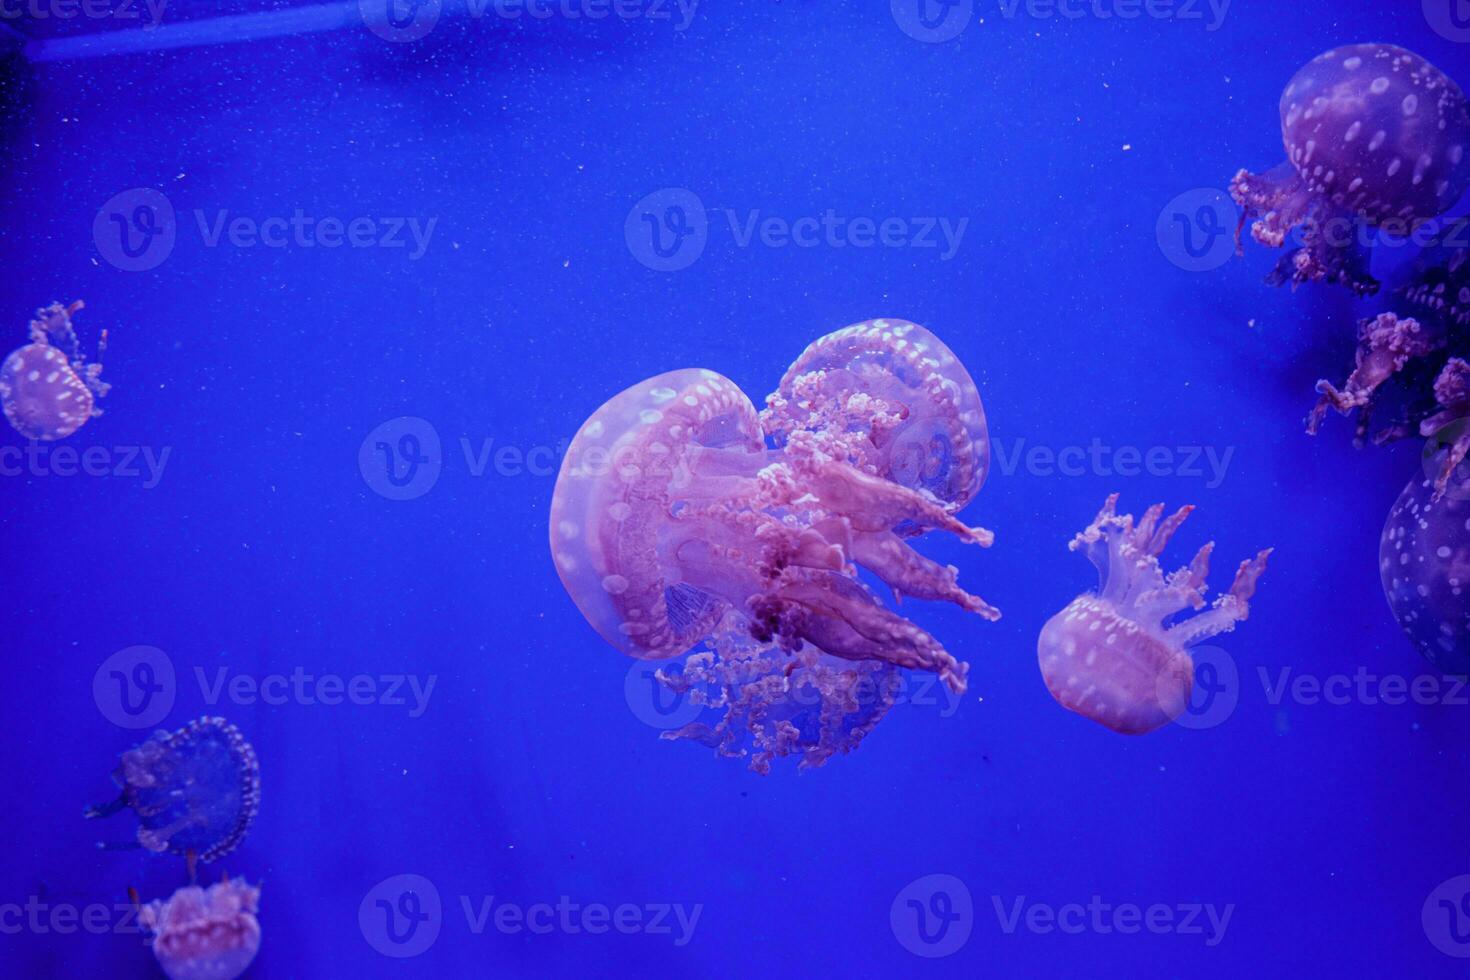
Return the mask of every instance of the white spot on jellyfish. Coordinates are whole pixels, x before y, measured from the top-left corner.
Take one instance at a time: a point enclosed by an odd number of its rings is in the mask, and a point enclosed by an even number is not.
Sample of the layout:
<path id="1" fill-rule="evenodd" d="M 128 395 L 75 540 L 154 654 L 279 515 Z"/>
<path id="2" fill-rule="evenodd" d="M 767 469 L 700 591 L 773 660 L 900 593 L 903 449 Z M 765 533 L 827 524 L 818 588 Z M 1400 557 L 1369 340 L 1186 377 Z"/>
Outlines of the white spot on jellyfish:
<path id="1" fill-rule="evenodd" d="M 1389 78 L 1380 76 L 1373 81 L 1370 86 L 1370 91 L 1376 95 L 1380 95 L 1387 91 L 1390 86 Z"/>
<path id="2" fill-rule="evenodd" d="M 1387 133 L 1383 130 L 1379 130 L 1373 136 L 1369 144 L 1369 151 L 1376 151 L 1382 147 L 1387 138 Z"/>
<path id="3" fill-rule="evenodd" d="M 1395 176 L 1400 170 L 1402 166 L 1402 158 L 1395 157 L 1390 164 L 1387 170 L 1387 175 L 1391 177 Z"/>
<path id="4" fill-rule="evenodd" d="M 630 583 L 624 576 L 613 574 L 605 577 L 601 583 L 604 590 L 611 595 L 620 595 L 627 591 Z"/>
<path id="5" fill-rule="evenodd" d="M 649 393 L 655 401 L 662 403 L 669 401 L 676 397 L 677 393 L 674 389 L 667 387 L 660 387 L 652 389 Z"/>
<path id="6" fill-rule="evenodd" d="M 564 538 L 571 539 L 575 539 L 579 533 L 579 528 L 573 521 L 563 520 L 558 523 L 558 531 Z"/>
<path id="7" fill-rule="evenodd" d="M 612 504 L 607 508 L 608 516 L 614 520 L 620 522 L 626 520 L 631 513 L 632 509 L 630 505 L 625 502 L 620 501 Z"/>
<path id="8" fill-rule="evenodd" d="M 604 433 L 605 427 L 602 421 L 594 419 L 584 427 L 583 433 L 586 437 L 594 439 L 600 438 Z"/>
<path id="9" fill-rule="evenodd" d="M 1417 111 L 1419 103 L 1418 95 L 1411 93 L 1403 99 L 1402 106 L 1403 114 L 1407 117 L 1413 116 Z"/>
<path id="10" fill-rule="evenodd" d="M 663 419 L 663 413 L 655 409 L 646 409 L 640 412 L 640 421 L 646 425 L 655 425 Z"/>
<path id="11" fill-rule="evenodd" d="M 1345 142 L 1350 143 L 1354 141 L 1360 133 L 1362 129 L 1362 125 L 1361 121 L 1354 121 L 1347 131 L 1344 138 Z"/>
<path id="12" fill-rule="evenodd" d="M 1363 64 L 1361 57 L 1353 56 L 1343 60 L 1343 66 L 1349 70 L 1357 70 Z"/>

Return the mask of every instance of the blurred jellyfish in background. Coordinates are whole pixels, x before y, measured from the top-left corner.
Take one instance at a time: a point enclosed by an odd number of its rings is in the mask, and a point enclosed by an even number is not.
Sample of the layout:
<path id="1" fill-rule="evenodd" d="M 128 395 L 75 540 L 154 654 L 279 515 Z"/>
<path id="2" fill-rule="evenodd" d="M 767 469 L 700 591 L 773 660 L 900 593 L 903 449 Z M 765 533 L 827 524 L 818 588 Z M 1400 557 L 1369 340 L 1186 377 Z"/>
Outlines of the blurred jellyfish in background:
<path id="1" fill-rule="evenodd" d="M 260 947 L 261 931 L 258 919 L 259 888 L 228 878 L 205 889 L 192 885 L 179 888 L 168 900 L 158 900 L 139 907 L 139 922 L 153 937 L 152 948 L 161 967 L 170 980 L 235 980 L 249 967 Z"/>
<path id="2" fill-rule="evenodd" d="M 908 542 L 928 530 L 947 530 L 966 542 L 989 546 L 991 532 L 967 526 L 954 516 L 982 485 L 989 459 L 986 423 L 975 383 L 947 346 L 921 327 L 901 320 L 872 320 L 816 340 L 794 363 L 760 415 L 737 385 L 711 370 L 672 371 L 629 388 L 592 413 L 570 446 L 554 492 L 549 525 L 552 553 L 562 582 L 590 624 L 613 646 L 638 659 L 670 660 L 710 637 L 711 649 L 691 657 L 681 671 L 660 671 L 661 682 L 726 716 L 713 727 L 697 721 L 666 737 L 695 739 L 728 755 L 751 755 L 751 768 L 766 772 L 773 757 L 799 755 L 803 766 L 822 765 L 833 753 L 850 751 L 891 706 L 898 667 L 934 672 L 956 694 L 965 691 L 967 668 L 921 627 L 887 609 L 857 576 L 862 566 L 898 596 L 951 602 L 991 620 L 997 610 L 957 586 L 957 571 L 922 556 Z"/>
<path id="3" fill-rule="evenodd" d="M 210 862 L 231 852 L 243 841 L 259 807 L 260 775 L 254 750 L 236 727 L 220 717 L 202 717 L 172 733 L 161 731 L 123 754 L 113 777 L 123 791 L 115 801 L 89 808 L 84 815 L 89 819 L 109 816 L 129 807 L 138 815 L 137 843 L 102 845 L 109 848 L 142 847 L 155 852 L 168 852 L 195 861 Z"/>
<path id="4" fill-rule="evenodd" d="M 1318 282 L 1341 284 L 1362 295 L 1376 292 L 1380 284 L 1370 275 L 1358 224 L 1404 234 L 1447 211 L 1470 185 L 1470 113 L 1464 93 L 1454 81 L 1419 55 L 1390 44 L 1358 44 L 1327 51 L 1299 70 L 1283 92 L 1279 108 L 1287 160 L 1263 175 L 1240 170 L 1229 188 L 1242 209 L 1241 227 L 1252 221 L 1252 235 L 1260 244 L 1279 249 L 1299 227 L 1302 244 L 1284 256 L 1269 280 L 1272 284 Z"/>
<path id="5" fill-rule="evenodd" d="M 1232 628 L 1248 617 L 1248 605 L 1271 552 L 1268 548 L 1240 565 L 1231 588 L 1205 611 L 1187 618 L 1175 618 L 1182 610 L 1204 610 L 1206 581 L 1213 542 L 1202 547 L 1190 565 L 1164 577 L 1157 557 L 1194 508 L 1187 505 L 1163 521 L 1164 505 L 1153 505 L 1135 527 L 1133 515 L 1116 515 L 1117 494 L 1112 495 L 1093 523 L 1069 544 L 1071 550 L 1084 552 L 1101 573 L 1101 591 L 1081 595 L 1045 625 L 1037 643 L 1042 676 L 1053 697 L 1064 707 L 1122 734 L 1145 734 L 1176 718 L 1188 706 L 1195 670 L 1188 648 Z"/>
<path id="6" fill-rule="evenodd" d="M 38 311 L 30 324 L 30 343 L 12 352 L 0 366 L 0 406 L 12 427 L 26 438 L 48 441 L 62 439 L 72 434 L 91 418 L 103 414 L 96 404 L 111 388 L 100 380 L 101 360 L 106 348 L 106 331 L 102 333 L 98 351 L 98 363 L 87 364 L 70 318 L 84 306 L 80 300 L 66 307 L 56 303 Z"/>
<path id="7" fill-rule="evenodd" d="M 1374 410 L 1388 383 L 1394 380 L 1404 402 L 1399 418 L 1371 434 L 1377 444 L 1417 435 L 1449 446 L 1435 479 L 1435 494 L 1442 494 L 1453 472 L 1470 450 L 1470 366 L 1464 358 L 1470 357 L 1470 249 L 1432 249 L 1419 258 L 1411 280 L 1398 294 L 1398 306 L 1407 316 L 1387 312 L 1360 324 L 1355 369 L 1340 387 L 1324 379 L 1316 385 L 1321 397 L 1308 419 L 1308 431 L 1316 434 L 1330 408 L 1344 414 L 1356 413 L 1358 442 L 1369 437 Z"/>
<path id="8" fill-rule="evenodd" d="M 1465 592 L 1470 586 L 1470 477 L 1461 470 L 1447 487 L 1441 488 L 1435 476 L 1418 476 L 1408 484 L 1391 509 L 1380 543 L 1380 568 L 1383 587 L 1396 620 L 1419 651 L 1444 674 L 1460 676 L 1470 675 L 1470 599 Z M 1442 461 L 1432 460 L 1435 474 L 1444 468 Z M 1448 447 L 1441 447 L 1440 454 L 1449 452 Z"/>

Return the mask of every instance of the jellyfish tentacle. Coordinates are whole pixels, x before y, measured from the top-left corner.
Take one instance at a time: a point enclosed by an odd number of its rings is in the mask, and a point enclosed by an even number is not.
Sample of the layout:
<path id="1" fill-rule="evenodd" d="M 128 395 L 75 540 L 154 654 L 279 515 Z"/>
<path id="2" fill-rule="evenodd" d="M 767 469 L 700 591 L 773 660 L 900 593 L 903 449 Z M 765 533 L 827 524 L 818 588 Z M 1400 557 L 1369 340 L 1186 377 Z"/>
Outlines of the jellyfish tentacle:
<path id="1" fill-rule="evenodd" d="M 1307 433 L 1317 434 L 1329 408 L 1345 415 L 1358 412 L 1358 441 L 1362 441 L 1370 425 L 1371 413 L 1379 389 L 1408 366 L 1411 361 L 1426 357 L 1444 347 L 1446 336 L 1411 317 L 1401 318 L 1391 311 L 1360 322 L 1354 370 L 1340 389 L 1324 379 L 1316 384 L 1321 397 L 1307 419 Z"/>

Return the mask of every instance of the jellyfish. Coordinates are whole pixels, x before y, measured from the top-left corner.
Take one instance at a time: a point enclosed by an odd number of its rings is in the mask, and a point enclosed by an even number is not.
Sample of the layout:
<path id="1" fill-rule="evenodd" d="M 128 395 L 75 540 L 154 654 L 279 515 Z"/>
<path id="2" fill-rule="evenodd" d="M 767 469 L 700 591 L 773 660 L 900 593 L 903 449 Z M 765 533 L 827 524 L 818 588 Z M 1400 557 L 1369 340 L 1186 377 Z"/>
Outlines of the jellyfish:
<path id="1" fill-rule="evenodd" d="M 261 931 L 257 916 L 260 890 L 241 881 L 227 878 L 206 888 L 190 885 L 179 888 L 168 900 L 157 900 L 139 907 L 139 923 L 153 935 L 152 947 L 159 964 L 170 980 L 235 980 L 249 967 L 260 947 Z"/>
<path id="2" fill-rule="evenodd" d="M 819 765 L 835 751 L 844 751 L 883 714 L 882 699 L 854 709 L 852 692 L 878 665 L 934 672 L 955 694 L 965 691 L 967 668 L 924 629 L 887 609 L 857 574 L 863 567 L 899 597 L 947 601 L 993 621 L 1000 612 L 959 586 L 957 569 L 927 559 L 908 542 L 928 530 L 945 530 L 965 542 L 988 547 L 994 535 L 954 516 L 982 483 L 988 461 L 985 421 L 974 382 L 950 350 L 924 328 L 902 320 L 874 320 L 828 335 L 808 347 L 770 398 L 763 417 L 735 383 L 711 370 L 670 371 L 629 388 L 592 413 L 570 445 L 554 490 L 550 524 L 551 550 L 561 581 L 586 619 L 609 644 L 630 656 L 656 661 L 679 657 L 705 638 L 716 638 L 709 656 L 685 663 L 683 673 L 662 673 L 665 684 L 714 688 L 704 703 L 727 710 L 722 726 L 691 726 L 676 735 L 740 752 L 733 744 L 751 735 L 759 763 L 776 755 L 801 754 L 805 765 Z M 796 686 L 809 687 L 822 706 L 798 712 L 778 703 Z"/>
<path id="3" fill-rule="evenodd" d="M 89 808 L 84 815 L 89 819 L 109 816 L 125 808 L 133 808 L 140 822 L 136 843 L 101 845 L 108 848 L 142 847 L 159 854 L 165 851 L 194 861 L 211 862 L 233 851 L 243 840 L 257 812 L 260 792 L 259 770 L 254 750 L 236 727 L 220 717 L 202 717 L 171 733 L 162 731 L 124 753 L 113 777 L 123 791 L 115 801 Z"/>
<path id="4" fill-rule="evenodd" d="M 1268 281 L 1274 284 L 1316 281 L 1344 285 L 1361 295 L 1372 295 L 1378 288 L 1358 238 L 1358 223 L 1406 234 L 1448 210 L 1470 185 L 1470 164 L 1465 155 L 1470 142 L 1470 109 L 1458 84 L 1414 52 L 1388 44 L 1359 44 L 1327 51 L 1299 70 L 1285 89 L 1279 106 L 1287 160 L 1263 175 L 1240 170 L 1230 184 L 1231 195 L 1243 210 L 1236 238 L 1249 220 L 1253 237 L 1263 245 L 1280 249 L 1293 229 L 1302 228 L 1301 244 L 1282 259 Z"/>
<path id="5" fill-rule="evenodd" d="M 1117 493 L 1109 497 L 1094 522 L 1068 545 L 1072 551 L 1083 551 L 1101 573 L 1101 591 L 1081 595 L 1043 626 L 1038 643 L 1038 657 L 1043 678 L 1052 696 L 1064 707 L 1122 734 L 1146 734 L 1173 720 L 1188 706 L 1195 671 L 1188 648 L 1227 630 L 1248 617 L 1248 605 L 1271 552 L 1270 548 L 1241 563 L 1229 592 L 1218 597 L 1208 610 L 1183 619 L 1175 617 L 1184 609 L 1204 610 L 1206 581 L 1213 542 L 1204 545 L 1189 565 L 1164 577 L 1157 557 L 1194 508 L 1188 505 L 1165 519 L 1163 504 L 1151 506 L 1135 527 L 1132 514 L 1116 514 Z"/>
<path id="6" fill-rule="evenodd" d="M 1470 484 L 1461 484 L 1454 493 L 1445 494 L 1433 476 L 1419 475 L 1405 487 L 1390 511 L 1380 543 L 1380 570 L 1384 591 L 1397 622 L 1422 655 L 1446 675 L 1470 675 L 1470 603 L 1463 592 L 1470 583 Z"/>
<path id="7" fill-rule="evenodd" d="M 1421 256 L 1408 283 L 1398 291 L 1398 308 L 1408 315 L 1388 312 L 1360 324 L 1355 368 L 1340 388 L 1324 378 L 1316 384 L 1321 397 L 1308 418 L 1307 432 L 1317 434 L 1329 409 L 1357 416 L 1357 443 L 1362 444 L 1370 434 L 1373 410 L 1391 381 L 1403 392 L 1401 417 L 1371 435 L 1378 445 L 1415 435 L 1451 444 L 1435 483 L 1437 495 L 1442 495 L 1452 472 L 1464 460 L 1470 444 L 1466 420 L 1470 412 L 1470 304 L 1470 249 L 1436 248 Z"/>
<path id="8" fill-rule="evenodd" d="M 98 363 L 87 364 L 71 322 L 71 316 L 83 308 L 82 300 L 66 306 L 56 303 L 38 311 L 30 324 L 30 343 L 12 352 L 0 366 L 0 405 L 13 428 L 26 438 L 51 441 L 68 437 L 93 417 L 103 414 L 95 403 L 111 389 L 101 378 L 101 359 L 106 350 L 106 330 L 102 333 L 98 349 Z"/>

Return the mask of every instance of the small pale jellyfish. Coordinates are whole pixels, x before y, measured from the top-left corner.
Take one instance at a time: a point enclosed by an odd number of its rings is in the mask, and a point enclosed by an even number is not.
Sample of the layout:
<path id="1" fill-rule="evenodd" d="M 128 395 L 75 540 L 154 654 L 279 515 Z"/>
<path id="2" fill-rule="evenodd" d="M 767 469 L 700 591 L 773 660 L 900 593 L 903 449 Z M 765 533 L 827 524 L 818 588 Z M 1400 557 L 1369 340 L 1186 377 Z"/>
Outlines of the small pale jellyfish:
<path id="1" fill-rule="evenodd" d="M 1445 674 L 1453 676 L 1470 676 L 1470 603 L 1463 592 L 1470 581 L 1470 487 L 1456 479 L 1440 490 L 1435 478 L 1420 474 L 1406 486 L 1390 512 L 1380 543 L 1380 567 L 1383 589 L 1397 622 L 1424 657 Z M 1447 446 L 1440 449 L 1441 455 L 1452 451 Z M 1430 460 L 1431 469 L 1437 469 L 1437 460 Z"/>
<path id="2" fill-rule="evenodd" d="M 101 360 L 106 348 L 106 331 L 102 333 L 98 349 L 98 363 L 87 364 L 71 322 L 71 316 L 83 308 L 81 300 L 66 306 L 56 303 L 38 311 L 29 329 L 30 343 L 12 352 L 0 366 L 0 406 L 13 429 L 29 439 L 52 441 L 68 437 L 93 417 L 103 414 L 95 403 L 111 389 L 101 378 Z"/>
<path id="3" fill-rule="evenodd" d="M 261 931 L 257 916 L 260 890 L 241 881 L 226 879 L 205 889 L 192 885 L 179 888 L 168 900 L 158 900 L 139 907 L 139 923 L 153 935 L 152 948 L 161 967 L 170 980 L 232 980 L 242 975 L 252 962 L 260 947 Z"/>
<path id="4" fill-rule="evenodd" d="M 1206 581 L 1213 542 L 1202 547 L 1190 565 L 1164 577 L 1157 557 L 1194 508 L 1187 505 L 1163 521 L 1164 505 L 1151 506 L 1135 527 L 1132 514 L 1116 514 L 1117 494 L 1113 494 L 1092 524 L 1068 545 L 1072 551 L 1083 551 L 1101 573 L 1101 591 L 1081 595 L 1044 626 L 1037 645 L 1042 676 L 1053 697 L 1063 706 L 1122 734 L 1145 734 L 1177 718 L 1188 705 L 1195 671 L 1188 647 L 1232 628 L 1248 616 L 1248 603 L 1267 564 L 1270 548 L 1241 564 L 1231 589 L 1200 614 L 1170 623 L 1181 610 L 1204 610 Z"/>

